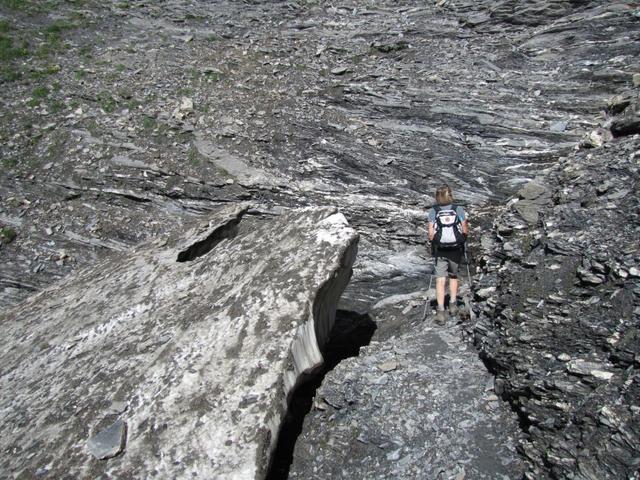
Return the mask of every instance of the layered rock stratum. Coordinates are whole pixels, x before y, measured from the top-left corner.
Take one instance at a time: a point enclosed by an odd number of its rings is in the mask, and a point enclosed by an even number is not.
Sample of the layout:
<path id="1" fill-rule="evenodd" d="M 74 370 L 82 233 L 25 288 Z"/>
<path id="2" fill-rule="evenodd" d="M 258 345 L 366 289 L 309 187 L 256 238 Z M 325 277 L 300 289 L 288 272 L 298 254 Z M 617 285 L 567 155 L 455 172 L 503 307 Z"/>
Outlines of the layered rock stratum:
<path id="1" fill-rule="evenodd" d="M 161 2 L 7 0 L 0 2 L 0 160 L 0 302 L 6 310 L 94 265 L 154 241 L 171 238 L 225 206 L 251 201 L 259 211 L 276 213 L 291 207 L 336 205 L 361 236 L 353 276 L 339 303 L 347 319 L 366 318 L 379 327 L 362 353 L 329 373 L 317 394 L 289 465 L 269 475 L 304 477 L 397 478 L 637 478 L 638 259 L 637 246 L 640 56 L 640 8 L 629 1 L 510 0 L 344 1 L 339 4 L 311 1 L 231 1 L 169 0 Z M 433 294 L 428 277 L 433 267 L 425 239 L 425 214 L 436 186 L 451 183 L 457 200 L 471 212 L 470 269 L 462 275 L 472 315 L 439 328 L 423 317 L 425 303 Z M 127 448 L 111 459 L 96 461 L 104 470 L 128 456 Z M 104 424 L 115 439 L 123 437 L 123 424 Z M 29 335 L 12 316 L 12 332 Z M 91 445 L 99 451 L 105 444 L 99 436 Z M 2 402 L 10 401 L 11 391 L 2 391 Z"/>
<path id="2" fill-rule="evenodd" d="M 555 478 L 636 478 L 639 467 L 640 423 L 637 418 L 640 394 L 638 324 L 640 313 L 640 231 L 639 144 L 636 138 L 606 145 L 598 150 L 585 150 L 561 159 L 544 177 L 545 189 L 538 184 L 537 222 L 526 222 L 516 206 L 527 202 L 525 190 L 494 222 L 493 233 L 483 236 L 482 275 L 476 294 L 479 318 L 472 330 L 483 359 L 496 375 L 496 391 L 513 405 L 528 433 L 528 440 L 520 447 L 532 466 L 527 478 L 538 478 L 548 474 Z"/>

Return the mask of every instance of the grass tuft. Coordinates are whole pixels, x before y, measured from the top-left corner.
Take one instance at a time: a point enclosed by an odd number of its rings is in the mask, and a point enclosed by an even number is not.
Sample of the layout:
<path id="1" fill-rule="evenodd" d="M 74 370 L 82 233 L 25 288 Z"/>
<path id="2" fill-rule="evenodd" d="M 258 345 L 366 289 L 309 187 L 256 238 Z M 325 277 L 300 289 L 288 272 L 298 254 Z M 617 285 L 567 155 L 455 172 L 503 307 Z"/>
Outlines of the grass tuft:
<path id="1" fill-rule="evenodd" d="M 114 112 L 118 106 L 117 101 L 112 97 L 110 93 L 104 91 L 99 93 L 97 99 L 101 109 L 105 112 L 108 113 Z"/>
<path id="2" fill-rule="evenodd" d="M 17 235 L 16 231 L 12 228 L 7 226 L 0 228 L 0 242 L 7 244 L 12 242 L 16 237 Z"/>
<path id="3" fill-rule="evenodd" d="M 4 33 L 0 33 L 0 61 L 6 62 L 22 57 L 26 56 L 28 53 L 28 45 L 24 41 L 21 46 L 14 46 L 13 39 L 9 36 Z"/>

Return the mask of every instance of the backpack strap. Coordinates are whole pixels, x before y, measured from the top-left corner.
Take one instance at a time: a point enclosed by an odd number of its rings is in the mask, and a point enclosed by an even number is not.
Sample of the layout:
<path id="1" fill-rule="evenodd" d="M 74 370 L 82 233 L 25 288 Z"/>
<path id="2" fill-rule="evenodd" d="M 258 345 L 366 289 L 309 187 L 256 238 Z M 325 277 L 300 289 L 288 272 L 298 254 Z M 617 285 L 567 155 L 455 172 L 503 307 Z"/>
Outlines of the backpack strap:
<path id="1" fill-rule="evenodd" d="M 455 212 L 456 218 L 456 224 L 460 224 L 461 222 L 459 216 L 458 218 L 458 213 L 457 208 L 458 210 L 458 205 L 452 203 L 451 206 L 452 210 Z"/>
<path id="2" fill-rule="evenodd" d="M 435 204 L 430 208 L 433 208 L 435 213 L 434 218 L 434 225 L 435 223 L 434 229 L 438 224 L 438 213 L 441 209 L 440 205 L 436 204 Z M 434 239 L 430 241 L 431 247 L 431 253 L 434 258 L 437 254 L 437 244 L 435 236 Z M 437 231 L 436 234 L 437 236 Z"/>

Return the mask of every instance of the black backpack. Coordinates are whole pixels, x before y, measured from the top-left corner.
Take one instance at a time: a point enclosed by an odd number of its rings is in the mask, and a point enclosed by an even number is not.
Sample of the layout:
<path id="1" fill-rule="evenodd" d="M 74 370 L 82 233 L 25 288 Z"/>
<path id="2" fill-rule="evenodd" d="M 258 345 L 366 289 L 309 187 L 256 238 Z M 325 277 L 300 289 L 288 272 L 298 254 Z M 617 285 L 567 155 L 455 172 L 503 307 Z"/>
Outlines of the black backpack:
<path id="1" fill-rule="evenodd" d="M 466 237 L 463 233 L 461 223 L 457 213 L 457 205 L 452 205 L 446 209 L 439 205 L 434 206 L 436 222 L 435 223 L 435 235 L 432 243 L 435 248 L 440 249 L 453 249 L 462 247 L 466 241 Z"/>

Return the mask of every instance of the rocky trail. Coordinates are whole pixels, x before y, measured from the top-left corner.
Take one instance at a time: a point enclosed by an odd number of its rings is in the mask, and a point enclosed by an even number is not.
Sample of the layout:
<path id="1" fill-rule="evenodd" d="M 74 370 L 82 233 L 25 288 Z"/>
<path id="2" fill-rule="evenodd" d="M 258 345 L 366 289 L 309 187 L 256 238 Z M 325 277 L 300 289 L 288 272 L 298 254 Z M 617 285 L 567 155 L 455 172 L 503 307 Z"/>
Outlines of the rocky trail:
<path id="1" fill-rule="evenodd" d="M 285 216 L 289 208 L 337 206 L 360 235 L 353 275 L 338 305 L 348 318 L 368 318 L 377 326 L 368 343 L 327 373 L 315 394 L 296 445 L 287 447 L 292 461 L 274 467 L 269 478 L 580 478 L 638 478 L 640 426 L 637 419 L 640 287 L 638 173 L 640 154 L 640 6 L 626 1 L 515 0 L 323 1 L 203 1 L 0 0 L 0 248 L 0 301 L 10 321 L 19 321 L 16 308 L 35 294 L 94 265 L 124 258 L 134 248 L 175 238 L 203 219 L 249 201 L 251 215 L 265 220 Z M 472 286 L 464 274 L 463 283 L 473 307 L 470 318 L 451 319 L 444 328 L 422 320 L 432 265 L 425 240 L 424 217 L 437 185 L 451 183 L 457 200 L 471 212 Z M 92 472 L 121 468 L 126 454 L 92 465 Z M 34 474 L 16 467 L 5 477 Z M 5 444 L 1 445 L 6 455 L 20 457 Z M 3 419 L 2 432 L 14 431 Z"/>

